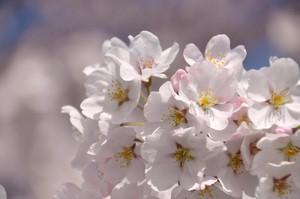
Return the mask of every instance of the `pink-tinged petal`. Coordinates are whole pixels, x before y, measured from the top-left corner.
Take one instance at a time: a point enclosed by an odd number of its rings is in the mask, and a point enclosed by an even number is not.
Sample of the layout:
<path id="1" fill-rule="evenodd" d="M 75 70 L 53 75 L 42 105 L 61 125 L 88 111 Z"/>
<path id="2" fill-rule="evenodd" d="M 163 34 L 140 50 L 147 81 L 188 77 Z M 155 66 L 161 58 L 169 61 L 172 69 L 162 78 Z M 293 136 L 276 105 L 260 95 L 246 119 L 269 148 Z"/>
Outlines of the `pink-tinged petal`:
<path id="1" fill-rule="evenodd" d="M 281 126 L 277 126 L 275 130 L 275 133 L 278 134 L 286 134 L 291 135 L 293 132 L 292 128 Z"/>
<path id="2" fill-rule="evenodd" d="M 179 50 L 179 46 L 178 43 L 175 42 L 171 47 L 167 49 L 162 52 L 160 58 L 156 61 L 158 62 L 158 66 L 155 67 L 158 72 L 162 72 L 166 71 L 169 67 L 169 65 L 173 62 L 177 55 Z"/>
<path id="3" fill-rule="evenodd" d="M 81 192 L 80 188 L 78 187 L 74 184 L 70 183 L 65 183 L 67 184 L 62 185 L 61 189 L 55 192 L 53 198 L 56 199 L 76 199 L 80 196 L 79 195 Z M 0 193 L 0 197 L 5 194 L 3 194 L 1 195 L 1 191 Z M 5 199 L 7 197 L 3 198 Z M 2 197 L 0 198 L 2 199 Z M 5 195 L 6 196 L 6 193 Z"/>
<path id="4" fill-rule="evenodd" d="M 266 75 L 259 71 L 255 70 L 251 70 L 246 73 L 245 78 L 248 79 L 248 88 L 247 93 L 248 91 L 248 96 L 252 99 L 258 102 L 260 102 L 267 101 L 271 96 L 269 88 L 268 77 L 267 79 Z"/>
<path id="5" fill-rule="evenodd" d="M 86 99 L 82 102 L 80 106 L 82 110 L 82 113 L 86 116 L 92 119 L 99 119 L 100 115 L 100 114 L 103 110 L 103 107 L 98 104 L 99 102 L 103 102 L 105 98 L 105 96 L 99 95 L 101 96 L 95 95 Z"/>
<path id="6" fill-rule="evenodd" d="M 272 106 L 270 104 L 263 102 L 261 103 L 257 103 L 250 107 L 248 111 L 248 115 L 249 119 L 253 122 L 254 127 L 257 129 L 266 129 L 271 127 L 274 123 L 273 119 L 275 118 L 272 115 L 274 111 Z"/>
<path id="7" fill-rule="evenodd" d="M 120 66 L 120 75 L 123 80 L 127 81 L 131 81 L 135 79 L 139 80 L 141 78 L 138 72 L 137 71 L 132 65 L 125 62 L 121 62 L 123 63 Z"/>
<path id="8" fill-rule="evenodd" d="M 188 64 L 192 66 L 195 62 L 199 62 L 203 60 L 204 60 L 204 58 L 201 52 L 197 46 L 195 44 L 191 43 L 189 45 L 188 43 L 184 50 L 183 55 L 185 60 Z"/>
<path id="9" fill-rule="evenodd" d="M 234 98 L 227 103 L 229 103 L 233 105 L 233 111 L 234 111 L 239 108 L 240 108 L 241 105 L 245 103 L 246 103 L 246 101 L 244 97 L 236 97 Z"/>
<path id="10" fill-rule="evenodd" d="M 127 180 L 131 183 L 140 182 L 145 179 L 145 164 L 143 160 L 141 159 L 134 158 L 132 161 L 132 165 L 128 168 L 126 175 Z"/>
<path id="11" fill-rule="evenodd" d="M 168 113 L 168 105 L 165 103 L 163 103 L 161 94 L 157 92 L 151 92 L 151 94 L 150 94 L 147 102 L 144 107 L 144 114 L 148 122 L 154 122 L 161 121 L 163 114 Z"/>
<path id="12" fill-rule="evenodd" d="M 143 191 L 143 186 L 137 186 L 137 184 L 133 183 L 135 184 L 121 184 L 120 186 L 118 185 L 112 190 L 111 199 L 139 199 L 143 198 L 144 194 Z"/>
<path id="13" fill-rule="evenodd" d="M 105 175 L 107 180 L 112 183 L 117 183 L 121 181 L 125 176 L 127 172 L 128 168 L 128 166 L 122 167 L 121 166 L 118 160 L 118 163 L 114 157 L 107 162 L 103 168 L 103 171 Z"/>
<path id="14" fill-rule="evenodd" d="M 178 92 L 179 90 L 179 83 L 182 78 L 186 75 L 186 71 L 182 69 L 178 69 L 170 79 L 170 80 L 172 83 L 173 88 L 175 92 Z"/>
<path id="15" fill-rule="evenodd" d="M 6 199 L 7 198 L 5 189 L 4 188 L 0 183 L 0 198 L 2 199 Z M 54 199 L 56 199 L 55 196 Z"/>
<path id="16" fill-rule="evenodd" d="M 269 68 L 267 72 L 268 77 L 271 81 L 274 87 L 274 89 L 280 87 L 280 89 L 290 88 L 294 86 L 295 86 L 299 79 L 299 66 L 295 61 L 290 58 L 280 58 L 273 62 Z"/>
<path id="17" fill-rule="evenodd" d="M 233 121 L 229 121 L 229 122 L 226 128 L 222 130 L 217 131 L 219 130 L 210 129 L 208 133 L 209 133 L 210 137 L 214 140 L 221 141 L 227 141 L 231 139 L 232 135 L 236 132 L 237 128 L 237 126 Z"/>
<path id="18" fill-rule="evenodd" d="M 285 134 L 278 134 L 266 133 L 264 137 L 259 140 L 257 144 L 257 147 L 261 149 L 267 149 L 271 148 L 274 149 L 278 149 L 283 147 L 288 143 L 290 139 L 289 135 Z"/>
<path id="19" fill-rule="evenodd" d="M 240 45 L 236 47 L 229 52 L 226 57 L 228 60 L 227 64 L 228 63 L 232 64 L 241 63 L 245 58 L 247 53 L 245 47 L 242 45 Z"/>
<path id="20" fill-rule="evenodd" d="M 293 108 L 293 110 L 284 107 L 283 106 L 278 114 L 278 120 L 276 122 L 277 125 L 289 127 L 294 128 L 298 126 L 299 126 L 300 113 L 295 113 Z"/>
<path id="21" fill-rule="evenodd" d="M 213 95 L 217 97 L 219 97 L 218 102 L 220 104 L 225 103 L 233 98 L 236 92 L 237 84 L 236 78 L 235 77 L 232 72 L 231 72 L 227 69 L 221 68 L 217 70 L 212 77 L 210 85 L 212 89 L 214 89 Z"/>
<path id="22" fill-rule="evenodd" d="M 150 32 L 146 31 L 143 31 L 138 35 L 131 41 L 130 48 L 136 55 L 140 55 L 142 58 L 146 58 L 151 57 L 155 60 L 158 60 L 161 55 L 162 51 L 159 40 L 155 35 Z"/>
<path id="23" fill-rule="evenodd" d="M 161 191 L 166 190 L 170 188 L 178 182 L 180 169 L 177 164 L 173 162 L 173 159 L 169 158 L 165 158 L 164 160 L 159 163 L 152 165 L 152 168 L 146 173 L 147 179 L 151 180 L 152 184 L 159 190 Z"/>
<path id="24" fill-rule="evenodd" d="M 62 113 L 66 113 L 69 114 L 70 118 L 70 121 L 73 126 L 78 129 L 79 132 L 83 132 L 84 131 L 83 128 L 83 118 L 82 116 L 77 109 L 71 106 L 63 106 L 61 110 Z"/>
<path id="25" fill-rule="evenodd" d="M 210 127 L 216 130 L 222 130 L 226 128 L 228 124 L 228 119 L 231 115 L 233 110 L 233 105 L 231 104 L 222 104 L 220 105 L 216 105 L 212 107 L 211 108 L 212 114 L 210 118 Z"/>
<path id="26" fill-rule="evenodd" d="M 292 176 L 291 176 L 294 182 L 299 189 L 300 189 L 300 171 L 299 162 L 300 164 L 299 159 L 296 163 L 297 167 L 296 168 L 292 173 Z"/>
<path id="27" fill-rule="evenodd" d="M 180 187 L 181 186 L 185 189 L 189 190 L 196 187 L 199 187 L 203 177 L 203 172 L 205 165 L 203 161 L 189 161 L 188 163 L 187 161 L 179 174 Z M 201 167 L 203 168 L 199 170 L 199 166 L 200 167 L 202 166 L 197 165 L 197 163 L 201 163 L 199 164 L 203 166 Z"/>
<path id="28" fill-rule="evenodd" d="M 155 162 L 153 161 L 158 161 L 167 157 L 175 151 L 176 151 L 176 144 L 172 138 L 171 139 L 171 134 L 163 131 L 164 130 L 160 130 L 160 131 L 154 133 L 147 137 L 141 148 L 141 154 L 143 158 L 144 159 L 150 163 L 150 164 Z M 158 153 L 157 149 L 161 149 Z"/>
<path id="29" fill-rule="evenodd" d="M 109 57 L 120 65 L 120 75 L 122 79 L 126 81 L 130 81 L 134 79 L 138 79 L 140 78 L 140 74 L 137 72 L 140 70 L 138 61 L 131 52 L 127 49 L 125 49 L 117 47 L 112 47 L 106 54 L 106 56 Z"/>
<path id="30" fill-rule="evenodd" d="M 182 78 L 179 84 L 179 96 L 183 96 L 182 97 L 193 101 L 197 101 L 198 97 L 199 97 L 197 93 L 197 83 L 196 79 L 191 77 L 192 76 L 188 74 Z"/>
<path id="31" fill-rule="evenodd" d="M 219 53 L 226 54 L 230 51 L 230 40 L 226 35 L 222 34 L 223 35 L 217 35 L 211 38 L 207 44 L 205 52 L 205 55 L 207 55 L 207 53 L 211 53 L 210 57 L 218 57 L 220 56 Z"/>
<path id="32" fill-rule="evenodd" d="M 242 194 L 241 184 L 239 182 L 238 177 L 234 174 L 233 170 L 229 167 L 225 168 L 223 168 L 218 174 L 217 176 L 224 190 L 228 192 L 234 197 L 240 197 Z"/>

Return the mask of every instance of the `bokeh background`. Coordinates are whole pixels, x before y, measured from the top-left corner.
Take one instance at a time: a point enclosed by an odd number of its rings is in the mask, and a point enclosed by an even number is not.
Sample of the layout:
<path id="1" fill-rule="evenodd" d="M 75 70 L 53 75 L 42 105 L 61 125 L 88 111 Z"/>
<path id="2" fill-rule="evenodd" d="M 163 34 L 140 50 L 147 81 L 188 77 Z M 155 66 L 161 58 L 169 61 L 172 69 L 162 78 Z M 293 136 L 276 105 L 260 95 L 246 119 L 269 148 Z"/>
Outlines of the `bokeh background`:
<path id="1" fill-rule="evenodd" d="M 8 199 L 43 199 L 52 198 L 53 192 L 65 182 L 73 182 L 80 186 L 81 180 L 80 173 L 70 167 L 70 162 L 76 152 L 77 144 L 71 136 L 72 129 L 67 116 L 60 113 L 61 106 L 68 104 L 78 107 L 85 96 L 83 68 L 88 65 L 101 62 L 101 46 L 103 41 L 112 37 L 116 36 L 127 42 L 127 35 L 136 35 L 143 30 L 148 30 L 159 36 L 163 49 L 172 45 L 175 40 L 180 44 L 180 51 L 168 74 L 170 76 L 175 69 L 186 65 L 182 56 L 182 52 L 186 44 L 194 42 L 203 52 L 208 40 L 214 35 L 224 33 L 230 37 L 232 47 L 242 44 L 246 47 L 248 54 L 244 62 L 244 66 L 247 70 L 268 65 L 269 56 L 291 57 L 300 64 L 300 0 L 294 0 L 117 0 L 0 0 L 0 183 L 7 189 Z"/>

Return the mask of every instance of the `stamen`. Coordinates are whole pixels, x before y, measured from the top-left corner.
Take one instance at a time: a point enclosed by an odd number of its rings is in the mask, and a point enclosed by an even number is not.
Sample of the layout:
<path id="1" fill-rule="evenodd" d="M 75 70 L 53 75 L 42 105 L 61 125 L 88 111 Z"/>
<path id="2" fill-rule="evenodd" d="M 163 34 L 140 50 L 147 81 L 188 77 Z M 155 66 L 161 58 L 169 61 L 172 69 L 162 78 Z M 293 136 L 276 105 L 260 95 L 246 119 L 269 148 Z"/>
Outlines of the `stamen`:
<path id="1" fill-rule="evenodd" d="M 133 158 L 136 158 L 136 154 L 134 152 L 135 147 L 135 143 L 130 147 L 122 147 L 123 151 L 119 152 L 118 153 L 114 155 L 115 161 L 120 163 L 120 168 L 125 168 L 123 167 L 128 166 L 132 165 L 132 162 Z"/>
<path id="2" fill-rule="evenodd" d="M 96 165 L 96 166 L 98 174 L 98 178 L 101 180 L 103 178 L 104 174 L 105 173 L 101 171 L 100 168 L 99 164 Z"/>
<path id="3" fill-rule="evenodd" d="M 222 53 L 219 53 L 219 57 L 211 57 L 212 52 L 211 54 L 211 52 L 207 52 L 206 55 L 206 59 L 212 62 L 215 66 L 215 67 L 219 68 L 225 65 L 225 64 L 227 60 L 226 58 L 225 60 L 226 55 Z"/>
<path id="4" fill-rule="evenodd" d="M 279 150 L 284 154 L 285 158 L 284 160 L 286 161 L 290 161 L 289 162 L 294 160 L 297 157 L 295 156 L 299 156 L 300 148 L 292 144 L 292 142 L 289 142 L 286 146 L 280 149 Z"/>
<path id="5" fill-rule="evenodd" d="M 115 83 L 116 82 L 112 80 L 111 88 L 107 90 L 107 95 L 111 97 L 111 99 L 109 100 L 113 101 L 117 100 L 118 102 L 118 106 L 121 106 L 124 102 L 129 101 L 129 97 L 128 96 L 129 90 L 127 89 L 124 90 L 119 82 Z"/>
<path id="6" fill-rule="evenodd" d="M 291 96 L 289 94 L 289 89 L 287 88 L 283 90 L 280 89 L 280 87 L 276 88 L 271 94 L 271 98 L 269 99 L 269 103 L 272 104 L 275 109 L 278 109 L 279 107 L 283 106 L 287 103 L 291 101 Z"/>
<path id="7" fill-rule="evenodd" d="M 238 126 L 240 126 L 242 122 L 246 122 L 246 123 L 248 127 L 251 123 L 252 125 L 252 123 L 248 117 L 249 116 L 246 115 L 242 116 L 238 122 Z"/>
<path id="8" fill-rule="evenodd" d="M 274 186 L 273 187 L 273 192 L 277 191 L 280 196 L 285 195 L 286 195 L 288 191 L 289 193 L 291 186 L 285 181 L 292 175 L 290 174 L 288 175 L 287 175 L 279 179 L 274 178 L 273 181 Z"/>
<path id="9" fill-rule="evenodd" d="M 155 64 L 154 58 L 149 56 L 147 60 L 143 59 L 142 57 L 139 62 L 140 66 L 140 70 L 142 71 L 144 69 L 149 68 L 147 69 L 152 69 L 152 68 Z"/>
<path id="10" fill-rule="evenodd" d="M 200 95 L 198 99 L 197 104 L 199 106 L 205 110 L 209 109 L 209 108 L 217 103 L 218 103 L 219 98 L 214 96 L 213 95 L 214 90 L 210 88 L 208 89 L 210 90 L 204 89 L 203 89 L 201 94 Z"/>
<path id="11" fill-rule="evenodd" d="M 176 147 L 177 147 L 176 151 L 173 155 L 174 160 L 177 162 L 178 162 L 178 167 L 182 168 L 184 167 L 184 163 L 187 161 L 193 160 L 195 159 L 194 157 L 190 155 L 190 151 L 193 149 L 189 148 L 185 148 L 181 145 L 177 143 L 176 142 Z"/>
<path id="12" fill-rule="evenodd" d="M 228 154 L 229 159 L 230 159 L 227 165 L 227 166 L 232 167 L 232 168 L 234 172 L 235 173 L 239 175 L 243 174 L 242 166 L 244 166 L 244 164 L 240 154 L 240 152 L 236 153 L 235 153 L 233 157 L 232 154 Z"/>
<path id="13" fill-rule="evenodd" d="M 187 120 L 185 116 L 186 114 L 186 110 L 183 110 L 181 111 L 175 107 L 176 108 L 172 107 L 168 107 L 169 113 L 170 114 L 163 114 L 163 118 L 162 116 L 161 120 L 168 120 L 170 125 L 174 127 L 176 126 L 180 126 L 183 123 L 187 123 Z"/>
<path id="14" fill-rule="evenodd" d="M 207 184 L 203 190 L 199 190 L 198 192 L 198 196 L 200 197 L 200 199 L 204 198 L 202 199 L 212 199 L 216 197 L 212 194 L 213 189 L 212 186 L 207 186 Z"/>

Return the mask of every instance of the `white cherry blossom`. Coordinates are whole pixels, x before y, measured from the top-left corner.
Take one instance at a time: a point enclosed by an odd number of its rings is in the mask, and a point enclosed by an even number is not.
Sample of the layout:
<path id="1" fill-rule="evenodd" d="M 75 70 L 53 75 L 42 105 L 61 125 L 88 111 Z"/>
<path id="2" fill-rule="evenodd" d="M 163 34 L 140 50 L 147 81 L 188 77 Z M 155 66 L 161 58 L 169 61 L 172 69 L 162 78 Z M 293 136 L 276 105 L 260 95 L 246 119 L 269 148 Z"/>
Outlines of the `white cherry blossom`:
<path id="1" fill-rule="evenodd" d="M 184 57 L 187 63 L 192 66 L 194 63 L 199 62 L 206 60 L 211 62 L 217 68 L 226 68 L 232 70 L 239 78 L 243 71 L 243 67 L 242 63 L 246 56 L 246 51 L 244 46 L 240 45 L 231 50 L 230 45 L 230 39 L 226 35 L 222 34 L 223 35 L 217 35 L 211 38 L 207 44 L 204 57 L 201 52 L 196 45 L 192 43 L 187 45 L 184 51 Z"/>
<path id="2" fill-rule="evenodd" d="M 187 75 L 181 80 L 179 90 L 179 95 L 185 98 L 190 101 L 191 105 L 190 113 L 193 113 L 206 123 L 207 126 L 216 130 L 222 130 L 226 128 L 228 124 L 228 119 L 231 115 L 233 110 L 233 105 L 227 103 L 233 98 L 235 94 L 236 84 L 236 80 L 233 74 L 229 70 L 225 69 L 214 70 L 211 63 L 207 61 L 204 61 L 200 63 L 195 63 L 190 69 Z"/>
<path id="3" fill-rule="evenodd" d="M 300 113 L 300 87 L 297 83 L 299 79 L 299 65 L 293 60 L 289 58 L 282 58 L 270 63 L 270 67 L 263 68 L 259 71 L 253 70 L 249 71 L 247 75 L 248 79 L 248 96 L 256 102 L 256 103 L 249 108 L 248 116 L 257 129 L 264 129 L 272 127 L 274 124 L 287 127 L 295 127 L 299 125 Z"/>
<path id="4" fill-rule="evenodd" d="M 205 167 L 205 159 L 209 151 L 206 145 L 206 141 L 205 136 L 195 136 L 194 128 L 190 128 L 184 129 L 180 128 L 171 132 L 160 131 L 148 136 L 142 146 L 142 156 L 148 163 L 150 167 L 149 171 L 147 173 L 147 179 L 151 180 L 152 184 L 160 190 L 166 190 L 170 188 L 174 185 L 179 182 L 185 189 L 189 189 L 196 185 L 201 183 L 203 176 L 203 171 Z"/>
<path id="5" fill-rule="evenodd" d="M 83 114 L 90 118 L 99 119 L 100 115 L 102 112 L 111 114 L 111 122 L 115 124 L 119 124 L 124 122 L 138 104 L 140 94 L 141 84 L 139 81 L 125 81 L 120 78 L 119 74 L 118 67 L 113 65 L 108 65 L 107 67 L 103 66 L 89 75 L 88 74 L 86 82 L 87 92 L 88 98 L 84 100 L 81 104 Z"/>
<path id="6" fill-rule="evenodd" d="M 113 48 L 107 52 L 106 56 L 110 57 L 121 65 L 120 68 L 120 72 L 121 76 L 124 80 L 129 81 L 136 79 L 148 82 L 151 76 L 155 76 L 161 78 L 166 78 L 166 74 L 163 74 L 169 67 L 175 58 L 179 50 L 179 47 L 177 43 L 175 43 L 169 48 L 163 51 L 162 50 L 158 38 L 153 34 L 147 31 L 142 31 L 140 34 L 133 38 L 131 38 L 129 49 L 126 49 L 118 47 Z"/>

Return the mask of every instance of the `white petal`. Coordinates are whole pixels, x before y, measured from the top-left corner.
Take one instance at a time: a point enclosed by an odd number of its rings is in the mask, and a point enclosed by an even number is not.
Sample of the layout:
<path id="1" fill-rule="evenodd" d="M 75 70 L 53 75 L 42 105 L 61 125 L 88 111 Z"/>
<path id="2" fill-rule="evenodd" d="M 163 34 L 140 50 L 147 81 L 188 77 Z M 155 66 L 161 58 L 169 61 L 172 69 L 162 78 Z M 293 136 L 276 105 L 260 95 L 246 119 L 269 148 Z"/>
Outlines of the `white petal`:
<path id="1" fill-rule="evenodd" d="M 223 34 L 224 35 L 217 35 L 211 38 L 207 44 L 206 48 L 205 53 L 206 54 L 210 52 L 211 52 L 211 57 L 219 57 L 219 53 L 226 54 L 230 51 L 230 40 L 227 36 Z"/>
<path id="2" fill-rule="evenodd" d="M 156 67 L 155 66 L 156 71 L 161 72 L 162 72 L 166 71 L 169 67 L 169 65 L 173 62 L 177 55 L 179 50 L 179 45 L 176 43 L 174 43 L 171 47 L 163 51 L 160 58 L 156 61 L 160 64 Z"/>
<path id="3" fill-rule="evenodd" d="M 280 87 L 281 89 L 290 88 L 294 86 L 298 82 L 299 78 L 299 66 L 295 61 L 290 58 L 280 58 L 273 62 L 267 72 L 268 78 L 272 81 L 274 88 L 274 89 Z"/>
<path id="4" fill-rule="evenodd" d="M 159 40 L 155 35 L 150 32 L 146 31 L 143 31 L 138 35 L 131 41 L 130 48 L 136 55 L 140 55 L 142 59 L 143 58 L 148 58 L 149 56 L 153 58 L 154 60 L 158 60 L 161 55 L 162 51 Z"/>
<path id="5" fill-rule="evenodd" d="M 268 101 L 267 100 L 271 97 L 269 88 L 268 84 L 268 80 L 266 76 L 266 75 L 259 71 L 255 70 L 251 70 L 247 72 L 245 78 L 249 79 L 248 80 L 248 96 L 254 100 L 258 102 Z"/>
<path id="6" fill-rule="evenodd" d="M 183 55 L 185 60 L 188 64 L 192 66 L 195 62 L 198 62 L 203 60 L 204 58 L 201 52 L 195 44 L 191 43 L 189 44 L 187 44 L 184 50 Z"/>
<path id="7" fill-rule="evenodd" d="M 263 102 L 261 103 L 257 103 L 253 105 L 253 106 L 249 108 L 248 113 L 249 118 L 253 123 L 256 129 L 263 129 L 270 128 L 274 123 L 273 112 L 273 107 L 267 103 Z"/>
<path id="8" fill-rule="evenodd" d="M 157 189 L 161 191 L 166 190 L 170 188 L 175 184 L 178 182 L 179 176 L 179 172 L 180 170 L 177 164 L 173 163 L 173 160 L 171 159 L 165 159 L 165 161 L 158 164 L 154 164 L 147 174 L 147 179 L 150 179 L 152 183 Z"/>

